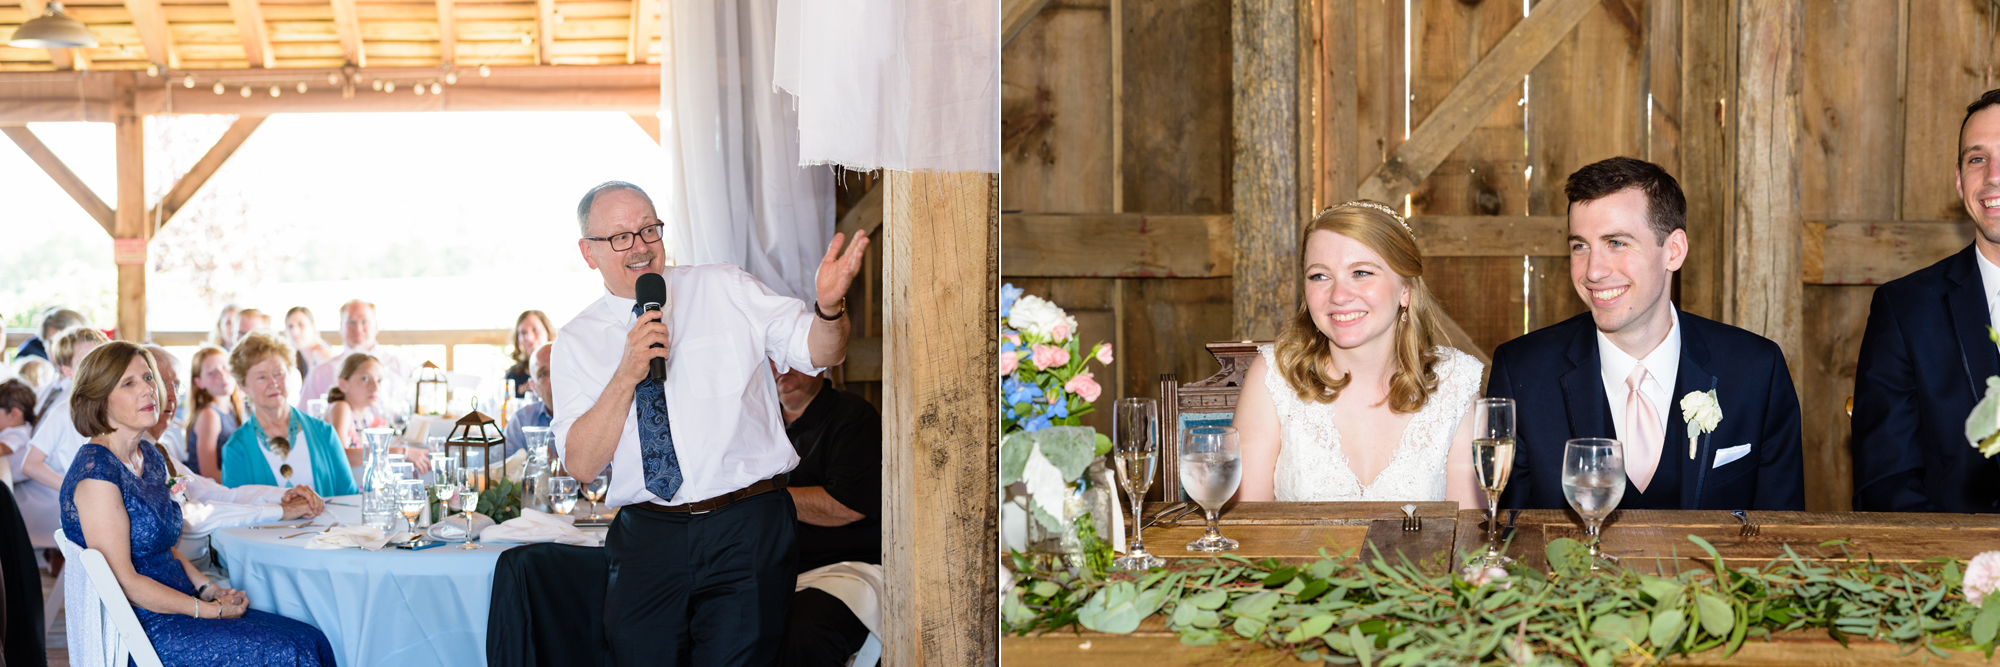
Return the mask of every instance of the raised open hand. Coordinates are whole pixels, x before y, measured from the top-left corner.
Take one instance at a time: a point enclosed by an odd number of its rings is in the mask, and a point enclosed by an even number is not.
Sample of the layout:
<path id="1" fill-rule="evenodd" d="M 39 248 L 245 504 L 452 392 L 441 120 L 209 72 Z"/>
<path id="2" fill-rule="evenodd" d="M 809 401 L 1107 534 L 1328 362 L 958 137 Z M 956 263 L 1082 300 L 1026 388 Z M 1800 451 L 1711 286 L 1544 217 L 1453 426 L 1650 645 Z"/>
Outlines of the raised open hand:
<path id="1" fill-rule="evenodd" d="M 816 306 L 820 313 L 832 313 L 838 311 L 840 302 L 846 295 L 856 274 L 860 269 L 865 250 L 870 242 L 865 231 L 856 231 L 850 245 L 844 234 L 837 233 L 830 243 L 816 275 Z"/>

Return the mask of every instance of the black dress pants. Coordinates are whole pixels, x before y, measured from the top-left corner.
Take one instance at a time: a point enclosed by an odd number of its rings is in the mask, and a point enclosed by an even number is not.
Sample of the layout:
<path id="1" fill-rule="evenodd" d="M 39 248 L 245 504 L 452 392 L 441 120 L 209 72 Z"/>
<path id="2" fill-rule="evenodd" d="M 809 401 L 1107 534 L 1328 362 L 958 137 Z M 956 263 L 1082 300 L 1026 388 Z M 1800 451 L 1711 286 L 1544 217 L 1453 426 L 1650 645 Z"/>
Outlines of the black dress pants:
<path id="1" fill-rule="evenodd" d="M 804 588 L 793 594 L 787 621 L 785 667 L 844 667 L 852 656 L 864 645 L 870 630 L 839 598 L 816 588 Z"/>
<path id="2" fill-rule="evenodd" d="M 675 514 L 630 507 L 621 510 L 611 526 L 606 543 L 609 577 L 606 590 L 604 628 L 612 663 L 621 667 L 647 665 L 720 667 L 777 665 L 782 656 L 787 608 L 796 583 L 794 538 L 796 511 L 790 494 L 782 490 L 757 495 L 705 514 Z"/>

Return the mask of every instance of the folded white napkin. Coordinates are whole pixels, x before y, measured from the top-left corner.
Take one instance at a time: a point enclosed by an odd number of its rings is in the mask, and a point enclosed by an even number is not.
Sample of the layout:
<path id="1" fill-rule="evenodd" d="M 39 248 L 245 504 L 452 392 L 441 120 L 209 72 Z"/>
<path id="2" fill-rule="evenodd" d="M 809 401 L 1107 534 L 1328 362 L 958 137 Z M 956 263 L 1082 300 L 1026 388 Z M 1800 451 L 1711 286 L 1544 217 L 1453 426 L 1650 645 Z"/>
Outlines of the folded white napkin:
<path id="1" fill-rule="evenodd" d="M 574 517 L 546 513 L 531 509 L 523 509 L 519 517 L 486 528 L 479 533 L 481 540 L 529 543 L 550 542 L 588 546 L 599 546 L 598 538 L 573 526 Z"/>
<path id="2" fill-rule="evenodd" d="M 379 549 L 390 541 L 390 537 L 378 528 L 364 525 L 333 528 L 314 536 L 307 542 L 306 549 L 317 549 L 361 548 L 371 550 Z"/>
<path id="3" fill-rule="evenodd" d="M 469 522 L 472 533 L 477 533 L 494 525 L 493 520 L 485 515 L 477 512 L 467 512 L 448 516 L 444 519 L 434 522 L 426 532 L 429 538 L 447 542 L 462 542 L 468 540 L 467 515 L 471 517 Z"/>

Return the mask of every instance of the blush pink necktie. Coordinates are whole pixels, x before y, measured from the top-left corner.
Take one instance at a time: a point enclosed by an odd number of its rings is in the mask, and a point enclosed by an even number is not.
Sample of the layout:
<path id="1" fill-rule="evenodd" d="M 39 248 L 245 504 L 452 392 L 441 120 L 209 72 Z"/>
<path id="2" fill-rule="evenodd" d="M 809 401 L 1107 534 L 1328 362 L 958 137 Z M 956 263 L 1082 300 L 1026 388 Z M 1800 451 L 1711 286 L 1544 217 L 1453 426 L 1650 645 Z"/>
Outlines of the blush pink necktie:
<path id="1" fill-rule="evenodd" d="M 1659 418 L 1653 407 L 1640 391 L 1648 372 L 1642 365 L 1636 365 L 1626 381 L 1629 390 L 1625 412 L 1625 421 L 1628 436 L 1623 444 L 1627 474 L 1635 488 L 1641 492 L 1645 492 L 1657 468 L 1663 436 L 1659 424 Z"/>

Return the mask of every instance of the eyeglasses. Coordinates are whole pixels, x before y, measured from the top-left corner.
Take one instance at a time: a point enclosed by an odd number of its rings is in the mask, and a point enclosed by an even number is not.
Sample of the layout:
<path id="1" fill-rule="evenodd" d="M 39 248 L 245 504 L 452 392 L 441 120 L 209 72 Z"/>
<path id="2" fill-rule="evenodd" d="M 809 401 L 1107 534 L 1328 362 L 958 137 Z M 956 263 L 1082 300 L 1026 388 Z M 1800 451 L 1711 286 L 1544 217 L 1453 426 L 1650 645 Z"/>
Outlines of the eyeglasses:
<path id="1" fill-rule="evenodd" d="M 630 249 L 633 245 L 635 232 L 625 232 L 608 237 L 596 237 L 584 236 L 582 240 L 593 241 L 604 241 L 610 243 L 612 250 L 621 252 Z M 664 223 L 657 223 L 637 230 L 636 235 L 641 238 L 647 243 L 654 243 L 659 241 L 664 227 Z"/>

